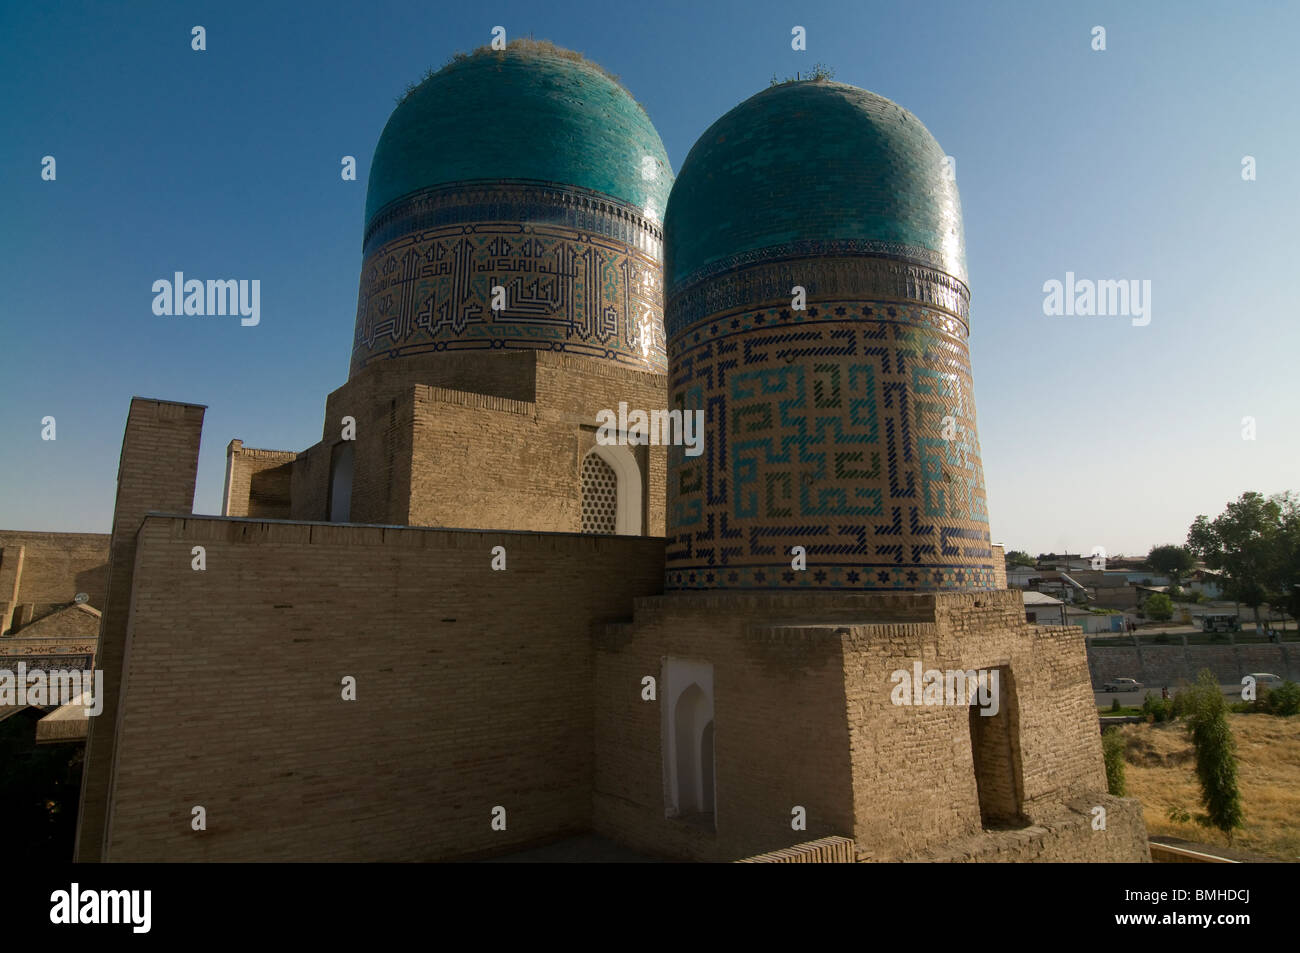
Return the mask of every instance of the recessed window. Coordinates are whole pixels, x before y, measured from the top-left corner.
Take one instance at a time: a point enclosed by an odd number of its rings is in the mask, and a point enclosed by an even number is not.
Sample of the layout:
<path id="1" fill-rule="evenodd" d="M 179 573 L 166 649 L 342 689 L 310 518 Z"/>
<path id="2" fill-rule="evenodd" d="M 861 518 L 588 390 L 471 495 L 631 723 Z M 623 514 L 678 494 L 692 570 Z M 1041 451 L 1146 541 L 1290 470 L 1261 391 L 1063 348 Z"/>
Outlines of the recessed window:
<path id="1" fill-rule="evenodd" d="M 580 470 L 581 496 L 581 532 L 597 534 L 642 535 L 643 483 L 640 466 L 632 452 L 625 446 L 597 444 L 583 459 Z"/>
<path id="2" fill-rule="evenodd" d="M 589 453 L 583 462 L 581 475 L 582 487 L 582 533 L 615 534 L 617 530 L 617 514 L 618 480 L 616 473 L 599 454 Z"/>
<path id="3" fill-rule="evenodd" d="M 716 799 L 715 780 L 713 677 L 712 663 L 668 657 L 664 662 L 663 687 L 663 749 L 666 815 L 715 830 Z"/>
<path id="4" fill-rule="evenodd" d="M 332 457 L 329 502 L 329 522 L 348 522 L 350 518 L 354 461 L 354 444 L 350 441 L 345 441 L 335 446 Z"/>

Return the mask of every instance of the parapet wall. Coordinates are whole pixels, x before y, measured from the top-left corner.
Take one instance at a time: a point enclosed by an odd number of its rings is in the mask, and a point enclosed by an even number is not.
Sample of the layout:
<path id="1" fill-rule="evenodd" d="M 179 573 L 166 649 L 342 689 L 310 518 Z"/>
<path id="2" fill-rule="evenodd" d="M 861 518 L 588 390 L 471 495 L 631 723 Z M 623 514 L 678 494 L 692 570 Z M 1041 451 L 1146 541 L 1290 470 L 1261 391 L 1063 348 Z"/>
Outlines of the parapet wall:
<path id="1" fill-rule="evenodd" d="M 138 555 L 105 860 L 428 861 L 505 852 L 591 826 L 592 724 L 590 626 L 624 619 L 633 600 L 662 586 L 663 539 L 460 531 L 154 515 L 146 519 L 137 537 Z M 193 807 L 206 808 L 207 831 L 190 830 Z M 192 547 L 204 546 L 206 569 L 192 570 Z M 343 701 L 343 679 L 355 678 L 356 701 Z M 505 548 L 505 571 L 490 568 L 497 545 Z M 505 808 L 506 829 L 492 828 L 495 807 Z"/>
<path id="2" fill-rule="evenodd" d="M 7 631 L 16 606 L 31 606 L 29 623 L 71 603 L 78 592 L 86 592 L 89 605 L 102 609 L 106 597 L 110 538 L 109 534 L 36 532 L 0 530 L 0 633 Z"/>
<path id="3" fill-rule="evenodd" d="M 288 519 L 291 514 L 291 484 L 297 453 L 290 451 L 244 448 L 242 441 L 235 439 L 227 447 L 227 473 L 223 511 L 224 516 Z"/>

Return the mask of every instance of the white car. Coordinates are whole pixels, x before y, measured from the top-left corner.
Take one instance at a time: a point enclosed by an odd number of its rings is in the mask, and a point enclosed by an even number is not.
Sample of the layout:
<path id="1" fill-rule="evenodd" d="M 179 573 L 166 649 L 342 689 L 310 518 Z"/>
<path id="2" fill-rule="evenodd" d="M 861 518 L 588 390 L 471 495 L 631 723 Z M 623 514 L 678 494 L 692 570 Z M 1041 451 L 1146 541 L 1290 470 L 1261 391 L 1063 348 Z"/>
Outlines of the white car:
<path id="1" fill-rule="evenodd" d="M 1266 685 L 1270 687 L 1280 686 L 1284 680 L 1279 676 L 1269 673 L 1250 673 L 1248 677 L 1253 678 L 1257 686 L 1262 686 Z"/>
<path id="2" fill-rule="evenodd" d="M 1105 692 L 1122 692 L 1137 691 L 1143 688 L 1142 684 L 1131 678 L 1113 678 L 1105 683 L 1102 690 Z"/>

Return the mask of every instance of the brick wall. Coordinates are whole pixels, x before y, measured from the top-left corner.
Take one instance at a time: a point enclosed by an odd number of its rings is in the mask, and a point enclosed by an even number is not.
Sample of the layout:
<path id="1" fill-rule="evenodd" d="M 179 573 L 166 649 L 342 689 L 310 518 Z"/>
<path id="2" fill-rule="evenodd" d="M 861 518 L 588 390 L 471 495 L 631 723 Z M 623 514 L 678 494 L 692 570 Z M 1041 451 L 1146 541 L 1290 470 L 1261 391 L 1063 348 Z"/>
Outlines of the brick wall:
<path id="1" fill-rule="evenodd" d="M 765 854 L 743 859 L 737 863 L 855 863 L 854 845 L 851 839 L 840 837 L 828 837 Z"/>
<path id="2" fill-rule="evenodd" d="M 47 643 L 54 644 L 66 641 L 81 646 L 87 645 L 91 647 L 77 650 L 93 652 L 93 646 L 98 637 L 101 617 L 100 611 L 85 604 L 72 604 L 48 614 L 26 626 L 17 634 L 0 640 L 0 655 L 28 653 L 9 651 L 15 646 L 21 645 L 30 646 Z"/>
<path id="3" fill-rule="evenodd" d="M 227 449 L 227 479 L 224 515 L 287 519 L 291 514 L 291 482 L 296 452 L 245 448 L 239 439 L 231 441 Z"/>
<path id="4" fill-rule="evenodd" d="M 594 443 L 598 412 L 627 401 L 630 409 L 667 409 L 665 376 L 622 368 L 604 362 L 543 352 L 533 354 L 496 354 L 489 359 L 462 356 L 377 362 L 329 397 L 324 441 L 294 467 L 292 517 L 321 520 L 327 518 L 330 454 L 339 440 L 344 415 L 357 419 L 351 522 L 573 533 L 581 529 L 581 460 Z M 667 453 L 662 446 L 627 447 L 637 461 L 642 480 L 642 533 L 663 535 Z"/>
<path id="5" fill-rule="evenodd" d="M 291 480 L 291 519 L 303 521 L 324 521 L 328 519 L 329 502 L 328 497 L 330 473 L 330 445 L 321 441 L 299 453 L 294 464 Z"/>
<path id="6" fill-rule="evenodd" d="M 101 714 L 90 721 L 77 834 L 76 858 L 91 862 L 100 858 L 115 745 L 114 731 L 129 616 L 132 606 L 137 531 L 148 511 L 187 513 L 192 510 L 204 406 L 137 398 L 131 399 L 120 457 L 110 553 L 109 578 L 101 627 L 97 664 L 104 673 L 104 706 Z M 167 599 L 166 594 L 146 591 L 146 599 Z"/>
<path id="7" fill-rule="evenodd" d="M 1161 687 L 1173 688 L 1181 684 L 1195 682 L 1202 669 L 1210 669 L 1220 684 L 1238 683 L 1248 673 L 1266 672 L 1300 682 L 1300 645 L 1295 643 L 1228 645 L 1182 645 L 1179 635 L 1170 635 L 1170 645 L 1112 646 L 1091 646 L 1087 652 L 1092 683 L 1098 690 L 1105 682 L 1117 677 L 1134 678 L 1157 693 Z"/>
<path id="8" fill-rule="evenodd" d="M 596 724 L 595 831 L 646 853 L 696 861 L 729 861 L 777 850 L 818 837 L 848 834 L 852 829 L 852 799 L 841 648 L 838 640 L 811 638 L 777 630 L 751 631 L 748 621 L 773 616 L 769 602 L 754 612 L 748 596 L 692 593 L 638 600 L 634 623 L 607 627 L 598 644 L 595 687 Z M 642 679 L 649 674 L 663 683 L 664 657 L 709 661 L 713 666 L 715 771 L 718 808 L 715 832 L 706 831 L 687 820 L 666 817 L 660 702 L 642 700 Z M 806 810 L 806 830 L 794 831 L 791 826 L 795 806 Z"/>
<path id="9" fill-rule="evenodd" d="M 592 722 L 590 626 L 626 617 L 633 598 L 662 586 L 662 539 L 471 532 L 154 516 L 139 533 L 136 585 L 118 743 L 107 860 L 433 860 L 500 852 L 591 827 Z M 190 831 L 192 806 L 207 808 L 208 831 Z M 507 809 L 507 830 L 492 831 L 490 811 L 499 804 Z M 341 701 L 340 679 L 357 678 L 357 702 Z M 490 570 L 490 550 L 506 546 L 507 571 Z M 190 549 L 206 546 L 207 571 L 190 569 Z"/>
<path id="10" fill-rule="evenodd" d="M 54 533 L 0 530 L 0 632 L 7 631 L 10 616 L 17 605 L 32 605 L 32 618 L 36 619 L 72 602 L 77 592 L 87 592 L 91 606 L 103 608 L 107 587 L 109 538 L 106 534 Z"/>
<path id="11" fill-rule="evenodd" d="M 452 527 L 575 531 L 580 528 L 564 508 L 556 474 L 573 454 L 574 435 L 555 434 L 548 442 L 534 403 L 417 385 L 410 394 L 414 446 L 411 454 L 409 522 L 414 525 Z"/>
<path id="12" fill-rule="evenodd" d="M 955 840 L 936 849 L 924 851 L 906 859 L 919 862 L 966 863 L 1148 863 L 1152 860 L 1140 802 L 1132 798 L 1118 798 L 1102 792 L 1083 798 L 1075 798 L 1046 810 L 1036 819 L 1033 827 L 1021 830 L 989 831 Z M 1105 828 L 1093 827 L 1101 818 L 1094 811 L 1098 806 L 1105 810 Z"/>
<path id="13" fill-rule="evenodd" d="M 232 442 L 228 515 L 327 521 L 333 457 L 341 443 L 344 417 L 355 419 L 354 471 L 349 522 L 571 533 L 581 530 L 581 461 L 594 443 L 599 410 L 617 411 L 620 400 L 641 411 L 667 410 L 665 375 L 618 367 L 606 362 L 548 352 L 434 355 L 373 363 L 328 397 L 322 441 L 301 453 L 244 450 L 238 441 Z M 663 535 L 668 452 L 661 446 L 630 447 L 642 478 L 642 533 L 653 536 Z"/>
<path id="14" fill-rule="evenodd" d="M 1101 753 L 1081 631 L 1025 625 L 1018 591 L 963 594 L 883 595 L 679 593 L 638 601 L 634 623 L 607 627 L 597 654 L 595 830 L 647 852 L 694 860 L 729 860 L 779 849 L 816 836 L 851 835 L 861 860 L 902 860 L 964 837 L 983 838 L 968 706 L 895 706 L 891 674 L 921 661 L 923 669 L 1007 669 L 1015 686 L 1003 685 L 1003 701 L 1018 745 L 1019 777 L 1007 782 L 1017 789 L 1025 824 L 1039 825 L 1071 799 L 1106 791 Z M 717 802 L 716 834 L 666 816 L 659 705 L 640 700 L 641 678 L 659 673 L 664 656 L 679 656 L 713 663 Z M 807 809 L 807 831 L 791 830 L 791 809 Z M 1144 842 L 1145 831 L 1124 833 Z"/>
<path id="15" fill-rule="evenodd" d="M 606 410 L 617 412 L 620 401 L 628 402 L 629 410 L 668 410 L 667 376 L 614 367 L 606 362 L 551 353 L 539 353 L 536 374 L 537 402 L 540 414 L 555 427 L 572 431 L 576 423 L 583 427 L 576 452 L 571 458 L 571 468 L 558 473 L 561 491 L 576 498 L 572 488 L 577 486 L 581 459 L 594 443 L 597 411 Z M 644 533 L 653 536 L 664 536 L 668 458 L 667 449 L 661 446 L 629 447 L 640 463 L 645 504 L 642 524 Z M 578 506 L 575 519 L 574 528 L 580 525 L 580 510 Z"/>
<path id="16" fill-rule="evenodd" d="M 994 581 L 996 589 L 1004 589 L 1008 588 L 1005 557 L 1005 547 L 1000 544 L 991 545 Z"/>

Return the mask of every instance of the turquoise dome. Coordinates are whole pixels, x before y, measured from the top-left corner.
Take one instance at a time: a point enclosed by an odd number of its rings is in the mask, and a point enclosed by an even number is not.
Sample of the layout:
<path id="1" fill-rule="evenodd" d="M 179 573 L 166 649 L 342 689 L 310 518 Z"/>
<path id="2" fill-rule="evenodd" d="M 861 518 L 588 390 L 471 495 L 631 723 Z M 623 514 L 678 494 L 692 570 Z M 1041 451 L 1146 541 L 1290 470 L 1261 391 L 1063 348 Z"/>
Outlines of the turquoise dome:
<path id="1" fill-rule="evenodd" d="M 665 149 L 648 116 L 625 89 L 595 65 L 558 48 L 531 46 L 524 42 L 501 51 L 481 51 L 458 59 L 424 81 L 394 110 L 377 144 L 370 171 L 366 208 L 367 226 L 386 205 L 408 194 L 429 187 L 478 180 L 538 180 L 596 191 L 629 204 L 657 222 L 663 217 L 673 177 Z"/>
<path id="2" fill-rule="evenodd" d="M 934 266 L 965 283 L 967 277 L 959 199 L 955 183 L 945 167 L 943 149 L 915 116 L 891 101 L 856 87 L 825 81 L 801 81 L 774 86 L 749 98 L 714 123 L 691 149 L 677 177 L 665 217 L 665 280 L 669 293 L 703 270 L 762 257 L 753 253 L 767 249 L 774 258 L 812 250 L 808 243 L 866 253 L 881 253 Z"/>

